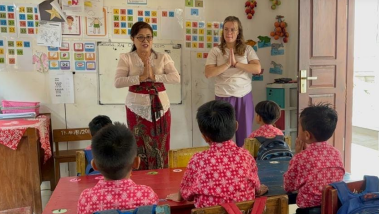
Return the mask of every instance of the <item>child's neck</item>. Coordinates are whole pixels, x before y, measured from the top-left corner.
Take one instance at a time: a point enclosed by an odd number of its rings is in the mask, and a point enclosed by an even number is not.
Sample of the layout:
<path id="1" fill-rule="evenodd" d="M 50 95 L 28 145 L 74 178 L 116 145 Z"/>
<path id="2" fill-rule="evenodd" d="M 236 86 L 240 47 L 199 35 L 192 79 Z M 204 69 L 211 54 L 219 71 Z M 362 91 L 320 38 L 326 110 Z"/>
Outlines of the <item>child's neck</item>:
<path id="1" fill-rule="evenodd" d="M 132 169 L 131 171 L 129 171 L 125 177 L 120 179 L 117 180 L 131 179 L 130 178 L 132 173 Z M 115 180 L 107 178 L 104 176 L 104 180 L 107 181 L 115 181 Z"/>
<path id="2" fill-rule="evenodd" d="M 271 124 L 267 124 L 262 121 L 260 121 L 258 123 L 260 126 L 269 125 Z"/>

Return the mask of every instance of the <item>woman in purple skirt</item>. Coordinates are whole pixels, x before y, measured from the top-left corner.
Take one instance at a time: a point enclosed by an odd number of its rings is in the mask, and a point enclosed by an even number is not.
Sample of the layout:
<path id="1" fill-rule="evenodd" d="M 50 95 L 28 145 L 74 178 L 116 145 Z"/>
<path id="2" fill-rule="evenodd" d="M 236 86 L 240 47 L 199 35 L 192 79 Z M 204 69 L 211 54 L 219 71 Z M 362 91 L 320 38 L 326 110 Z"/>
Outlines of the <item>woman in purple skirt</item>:
<path id="1" fill-rule="evenodd" d="M 261 66 L 257 55 L 252 47 L 245 44 L 241 22 L 237 17 L 229 16 L 224 20 L 223 29 L 221 40 L 221 44 L 217 47 L 212 48 L 208 55 L 205 70 L 205 76 L 208 78 L 215 77 L 215 90 L 216 100 L 223 100 L 229 102 L 234 106 L 237 120 L 239 125 L 236 134 L 236 142 L 239 147 L 242 147 L 244 143 L 244 139 L 251 133 L 254 116 L 254 107 L 252 97 L 251 74 L 259 74 L 261 71 Z"/>

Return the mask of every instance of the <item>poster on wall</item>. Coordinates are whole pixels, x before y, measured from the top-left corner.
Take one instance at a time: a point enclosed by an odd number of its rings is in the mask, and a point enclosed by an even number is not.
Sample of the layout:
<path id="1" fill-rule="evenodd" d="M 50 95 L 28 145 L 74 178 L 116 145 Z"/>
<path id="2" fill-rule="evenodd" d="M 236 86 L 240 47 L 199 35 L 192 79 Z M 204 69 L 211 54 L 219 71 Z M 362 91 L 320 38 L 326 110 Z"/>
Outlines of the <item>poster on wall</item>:
<path id="1" fill-rule="evenodd" d="M 86 17 L 85 20 L 85 35 L 88 37 L 98 37 L 102 38 L 107 37 L 107 22 L 106 18 L 107 10 L 104 6 L 103 11 L 104 12 L 95 17 Z"/>
<path id="2" fill-rule="evenodd" d="M 97 47 L 96 42 L 86 42 L 74 41 L 76 42 L 72 42 L 72 50 L 71 52 L 73 56 L 73 70 L 80 72 L 96 72 L 97 67 L 95 66 L 97 65 L 96 50 Z"/>
<path id="3" fill-rule="evenodd" d="M 0 30 L 1 36 L 9 37 L 13 37 L 13 38 L 17 37 L 16 24 L 16 17 L 15 6 L 11 4 L 4 4 L 0 3 Z"/>
<path id="4" fill-rule="evenodd" d="M 48 46 L 48 54 L 47 52 L 49 70 L 72 70 L 71 59 L 70 46 L 70 42 L 66 41 L 63 41 L 61 47 L 58 47 Z"/>
<path id="5" fill-rule="evenodd" d="M 5 71 L 6 61 L 6 48 L 5 50 L 6 39 L 4 38 L 0 38 L 0 72 L 3 71 Z"/>
<path id="6" fill-rule="evenodd" d="M 204 1 L 202 0 L 184 0 L 185 4 L 185 19 L 190 20 L 204 20 Z"/>
<path id="7" fill-rule="evenodd" d="M 62 38 L 62 29 L 61 22 L 53 22 L 41 21 L 39 25 L 39 30 L 37 36 L 37 45 L 46 46 L 50 46 L 59 47 L 61 46 Z"/>
<path id="8" fill-rule="evenodd" d="M 6 48 L 7 52 L 7 61 L 6 59 L 7 70 L 20 71 L 33 71 L 34 66 L 33 65 L 33 54 L 32 50 L 31 41 L 29 40 L 19 38 L 17 39 L 8 39 L 6 43 L 7 44 Z"/>
<path id="9" fill-rule="evenodd" d="M 51 100 L 53 104 L 74 103 L 74 88 L 73 73 L 69 71 L 55 71 L 53 72 L 49 72 L 49 81 Z"/>
<path id="10" fill-rule="evenodd" d="M 66 16 L 61 9 L 57 0 L 51 1 L 53 0 L 47 0 L 49 1 L 44 1 L 38 5 L 38 7 L 40 14 L 40 20 L 56 22 L 65 22 L 66 20 Z"/>
<path id="11" fill-rule="evenodd" d="M 38 6 L 36 5 L 29 4 L 25 4 L 23 5 L 17 5 L 17 28 L 19 33 L 18 36 L 21 37 L 36 37 L 36 36 L 38 32 L 39 21 L 40 19 L 39 15 Z"/>
<path id="12" fill-rule="evenodd" d="M 68 17 L 67 15 L 67 22 L 62 23 L 62 35 L 65 36 L 81 36 L 81 17 L 79 16 L 73 16 L 69 15 Z"/>
<path id="13" fill-rule="evenodd" d="M 185 24 L 185 46 L 186 48 L 197 49 L 201 49 L 205 48 L 205 22 L 203 21 L 186 21 Z"/>
<path id="14" fill-rule="evenodd" d="M 66 15 L 79 15 L 79 16 L 84 14 L 84 0 L 60 0 L 60 1 L 62 5 L 62 10 L 64 11 Z"/>
<path id="15" fill-rule="evenodd" d="M 111 31 L 112 38 L 129 38 L 130 36 L 130 30 L 136 19 L 134 10 L 132 8 L 114 7 L 112 9 L 113 16 L 112 14 L 111 18 L 112 33 Z"/>
<path id="16" fill-rule="evenodd" d="M 84 3 L 84 13 L 86 17 L 96 17 L 98 13 L 99 14 L 102 13 L 103 7 L 104 5 L 103 0 L 85 0 Z"/>
<path id="17" fill-rule="evenodd" d="M 161 27 L 160 34 L 161 38 L 164 38 L 170 40 L 181 40 L 183 37 L 183 10 L 181 9 L 176 9 L 174 10 L 163 10 L 159 11 L 161 23 Z"/>

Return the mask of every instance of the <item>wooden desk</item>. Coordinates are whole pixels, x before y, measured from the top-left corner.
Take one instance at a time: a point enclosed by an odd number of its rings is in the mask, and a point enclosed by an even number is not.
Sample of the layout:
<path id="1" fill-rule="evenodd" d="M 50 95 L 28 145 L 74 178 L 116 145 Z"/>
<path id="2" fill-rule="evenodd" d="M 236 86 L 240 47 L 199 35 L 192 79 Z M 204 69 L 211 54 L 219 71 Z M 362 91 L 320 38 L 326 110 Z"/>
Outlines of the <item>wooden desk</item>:
<path id="1" fill-rule="evenodd" d="M 13 150 L 4 145 L 0 144 L 0 155 L 1 159 L 0 164 L 0 182 L 1 186 L 0 191 L 0 210 L 6 210 L 10 209 L 30 206 L 34 213 L 38 214 L 42 213 L 41 191 L 40 186 L 42 181 L 49 180 L 53 189 L 55 184 L 54 175 L 54 167 L 52 158 L 47 159 L 44 165 L 45 152 L 41 148 L 38 132 L 36 128 L 27 128 L 18 144 L 17 149 Z"/>
<path id="2" fill-rule="evenodd" d="M 161 200 L 159 204 L 166 204 L 170 205 L 172 214 L 179 213 L 186 214 L 184 213 L 189 213 L 194 206 L 192 202 L 180 202 L 166 201 L 165 199 L 168 194 L 178 192 L 179 190 L 180 183 L 184 174 L 185 168 L 180 168 L 182 172 L 174 172 L 173 169 L 146 170 L 133 172 L 131 179 L 136 183 L 150 186 L 157 194 Z M 71 177 L 64 177 L 60 179 L 56 188 L 43 212 L 45 214 L 50 214 L 53 210 L 62 209 L 68 209 L 67 213 L 76 213 L 78 200 L 81 193 L 84 189 L 93 187 L 99 181 L 96 179 L 100 175 L 89 175 L 91 176 Z M 286 193 L 283 188 L 283 173 L 288 169 L 288 161 L 282 161 L 276 164 L 273 164 L 268 161 L 258 161 L 259 176 L 262 183 L 267 185 L 269 189 L 267 196 L 281 195 L 285 195 Z M 158 172 L 158 174 L 152 175 L 147 173 L 153 171 Z M 76 178 L 81 180 L 77 182 L 71 182 L 71 180 Z"/>

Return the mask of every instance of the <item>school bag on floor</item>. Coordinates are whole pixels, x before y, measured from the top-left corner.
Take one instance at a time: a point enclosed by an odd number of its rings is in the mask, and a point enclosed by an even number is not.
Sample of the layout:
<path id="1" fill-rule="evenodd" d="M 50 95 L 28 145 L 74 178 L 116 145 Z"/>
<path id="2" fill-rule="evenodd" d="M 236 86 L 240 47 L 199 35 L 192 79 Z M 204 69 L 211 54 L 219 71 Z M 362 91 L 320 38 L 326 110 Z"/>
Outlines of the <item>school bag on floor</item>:
<path id="1" fill-rule="evenodd" d="M 366 187 L 364 191 L 360 193 L 354 193 L 349 190 L 345 182 L 338 182 L 330 184 L 336 189 L 338 193 L 338 197 L 342 205 L 336 214 L 379 214 L 379 181 L 378 177 L 374 176 L 369 176 L 365 175 L 364 178 L 366 185 Z"/>
<path id="2" fill-rule="evenodd" d="M 284 136 L 280 135 L 278 135 L 273 138 L 257 137 L 255 137 L 261 144 L 258 150 L 257 159 L 258 160 L 290 160 L 293 156 L 293 154 L 290 149 L 288 145 L 284 140 Z"/>

